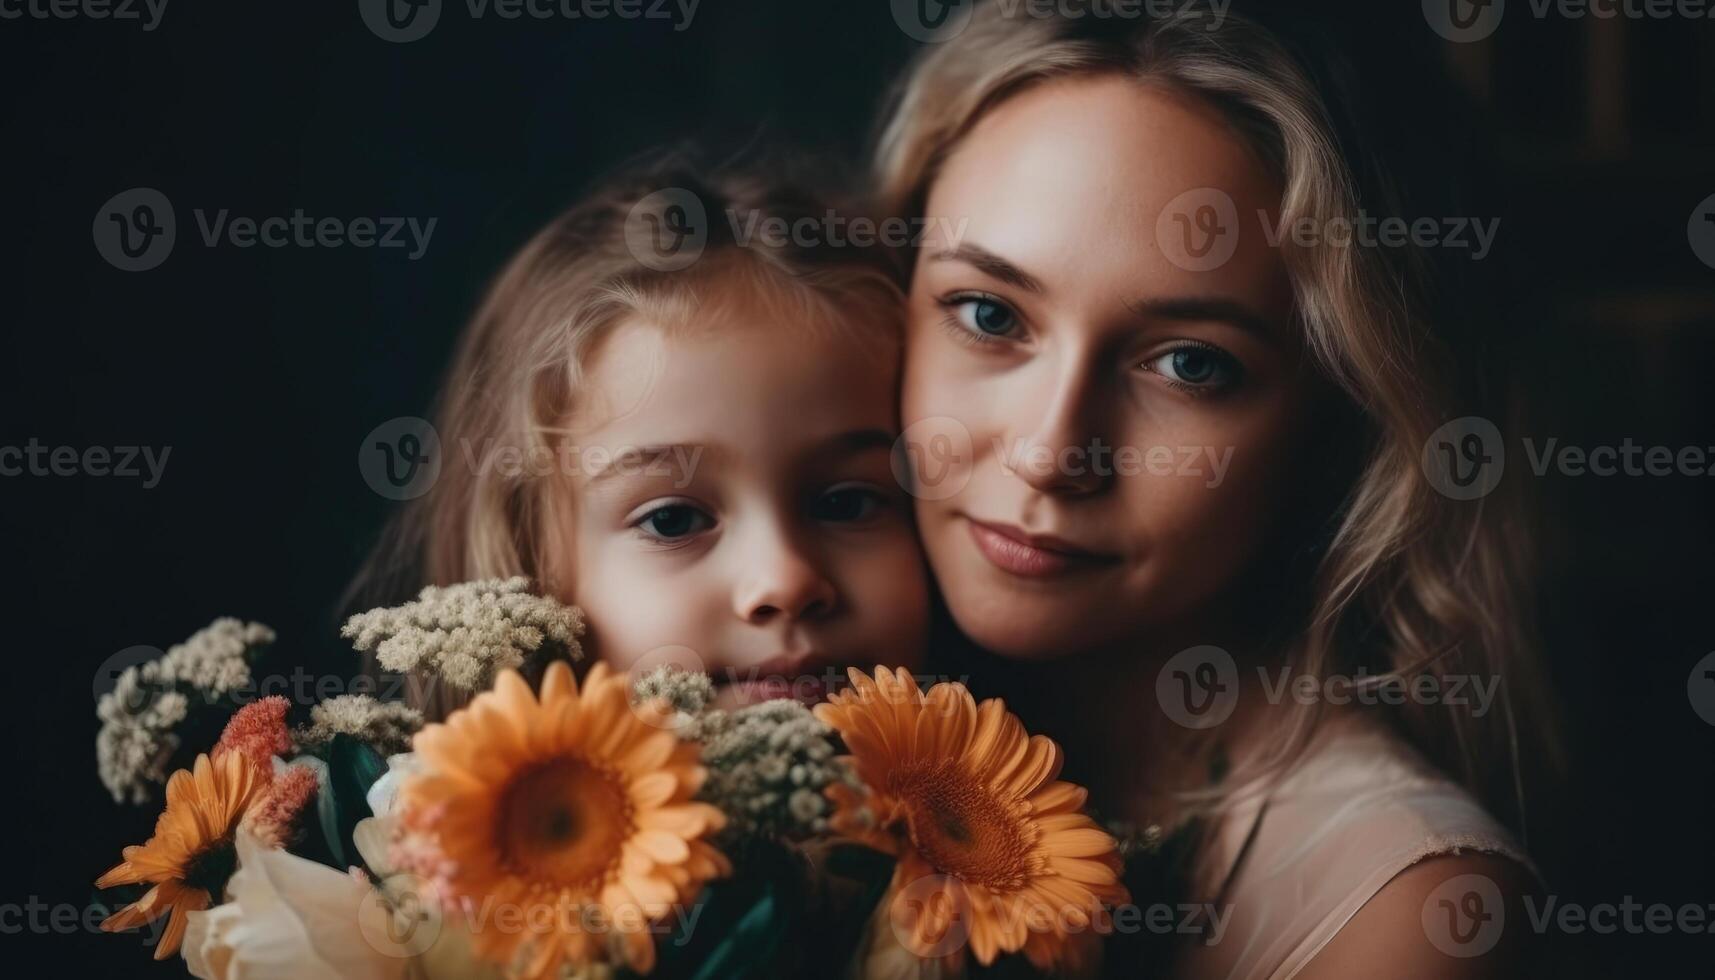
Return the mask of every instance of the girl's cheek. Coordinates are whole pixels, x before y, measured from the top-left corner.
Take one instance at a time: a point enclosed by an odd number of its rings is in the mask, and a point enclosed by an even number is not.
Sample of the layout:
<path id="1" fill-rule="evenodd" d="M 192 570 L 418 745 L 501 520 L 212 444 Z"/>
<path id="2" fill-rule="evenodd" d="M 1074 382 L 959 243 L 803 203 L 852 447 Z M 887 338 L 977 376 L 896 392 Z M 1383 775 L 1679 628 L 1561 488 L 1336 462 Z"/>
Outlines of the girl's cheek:
<path id="1" fill-rule="evenodd" d="M 859 579 L 854 590 L 864 605 L 866 641 L 876 647 L 877 655 L 893 666 L 918 667 L 924 661 L 929 625 L 929 578 L 922 552 L 913 532 L 903 530 L 898 539 L 882 552 L 855 569 Z"/>

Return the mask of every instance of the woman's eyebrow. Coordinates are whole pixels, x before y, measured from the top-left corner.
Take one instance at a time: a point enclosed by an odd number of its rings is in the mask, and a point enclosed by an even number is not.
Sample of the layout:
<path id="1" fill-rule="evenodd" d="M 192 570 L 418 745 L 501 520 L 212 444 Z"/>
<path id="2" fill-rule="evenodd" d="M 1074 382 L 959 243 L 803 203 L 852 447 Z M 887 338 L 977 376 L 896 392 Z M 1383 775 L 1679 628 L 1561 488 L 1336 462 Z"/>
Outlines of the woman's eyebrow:
<path id="1" fill-rule="evenodd" d="M 1044 291 L 1040 281 L 1006 259 L 978 245 L 966 242 L 934 252 L 930 254 L 931 261 L 964 263 L 991 277 L 1032 293 L 1040 293 Z"/>
<path id="2" fill-rule="evenodd" d="M 1212 297 L 1168 297 L 1133 300 L 1126 307 L 1142 317 L 1178 321 L 1220 322 L 1229 324 L 1268 341 L 1277 340 L 1277 331 L 1264 316 L 1241 303 L 1229 299 Z"/>

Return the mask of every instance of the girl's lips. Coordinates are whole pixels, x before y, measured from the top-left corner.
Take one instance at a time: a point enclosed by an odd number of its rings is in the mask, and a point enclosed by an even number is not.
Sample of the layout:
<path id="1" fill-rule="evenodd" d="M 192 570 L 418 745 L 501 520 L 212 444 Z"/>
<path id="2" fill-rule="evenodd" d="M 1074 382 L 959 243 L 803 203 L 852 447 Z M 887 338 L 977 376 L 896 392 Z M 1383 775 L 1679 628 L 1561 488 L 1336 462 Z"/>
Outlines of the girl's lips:
<path id="1" fill-rule="evenodd" d="M 793 699 L 810 706 L 826 699 L 828 694 L 846 685 L 841 659 L 819 651 L 811 651 L 783 654 L 745 668 L 728 667 L 712 676 L 716 686 L 716 706 L 728 709 L 774 699 Z"/>
<path id="2" fill-rule="evenodd" d="M 752 680 L 741 680 L 716 686 L 714 706 L 727 710 L 779 699 L 791 699 L 807 705 L 813 705 L 825 699 L 828 687 L 822 678 L 810 676 L 791 678 L 776 675 Z"/>
<path id="3" fill-rule="evenodd" d="M 1015 527 L 993 524 L 966 517 L 970 534 L 979 551 L 1000 570 L 1022 577 L 1047 577 L 1112 563 L 1117 560 L 1117 556 L 1090 551 L 1055 538 L 1031 535 Z"/>

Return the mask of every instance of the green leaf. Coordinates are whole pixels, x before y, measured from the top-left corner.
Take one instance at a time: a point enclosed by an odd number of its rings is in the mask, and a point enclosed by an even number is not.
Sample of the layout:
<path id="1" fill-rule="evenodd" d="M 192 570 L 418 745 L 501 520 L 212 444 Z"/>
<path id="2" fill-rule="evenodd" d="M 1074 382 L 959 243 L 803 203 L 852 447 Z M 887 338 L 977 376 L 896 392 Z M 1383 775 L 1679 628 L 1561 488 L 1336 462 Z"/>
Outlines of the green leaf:
<path id="1" fill-rule="evenodd" d="M 328 784 L 335 836 L 328 839 L 340 863 L 358 863 L 357 848 L 352 842 L 352 831 L 357 828 L 357 821 L 369 816 L 369 790 L 388 768 L 388 761 L 366 743 L 348 735 L 336 735 L 328 746 Z M 325 818 L 322 831 L 329 831 Z"/>
<path id="2" fill-rule="evenodd" d="M 658 961 L 651 980 L 742 980 L 778 977 L 783 946 L 795 937 L 802 940 L 800 921 L 805 902 L 802 869 L 796 861 L 776 845 L 768 844 L 748 849 L 733 878 L 710 883 L 695 900 L 700 912 L 691 929 L 682 919 L 675 930 L 658 945 Z"/>

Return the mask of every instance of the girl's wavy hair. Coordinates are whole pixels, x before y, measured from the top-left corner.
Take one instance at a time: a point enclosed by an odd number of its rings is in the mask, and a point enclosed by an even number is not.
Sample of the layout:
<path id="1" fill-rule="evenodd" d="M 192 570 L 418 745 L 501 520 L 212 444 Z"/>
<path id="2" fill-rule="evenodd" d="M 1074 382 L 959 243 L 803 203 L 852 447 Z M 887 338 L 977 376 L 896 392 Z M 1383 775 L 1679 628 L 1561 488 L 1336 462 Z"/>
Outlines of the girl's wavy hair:
<path id="1" fill-rule="evenodd" d="M 1496 418 L 1504 409 L 1483 404 L 1486 386 L 1454 356 L 1485 340 L 1452 336 L 1469 321 L 1454 310 L 1457 290 L 1438 289 L 1430 257 L 1418 248 L 1292 247 L 1282 247 L 1296 299 L 1296 315 L 1315 364 L 1350 400 L 1362 449 L 1331 518 L 1301 559 L 1311 572 L 1301 617 L 1283 637 L 1297 671 L 1321 679 L 1370 672 L 1372 684 L 1433 673 L 1498 679 L 1497 701 L 1489 715 L 1446 703 L 1404 706 L 1392 719 L 1417 747 L 1522 828 L 1524 758 L 1558 754 L 1546 681 L 1535 654 L 1522 490 L 1514 480 L 1480 501 L 1453 500 L 1434 489 L 1422 468 L 1425 449 L 1438 426 L 1482 408 Z M 1181 11 L 1165 18 L 1008 16 L 1005 4 L 981 3 L 959 34 L 924 48 L 905 74 L 884 116 L 873 159 L 875 192 L 884 213 L 919 216 L 941 165 L 989 110 L 1026 88 L 1054 79 L 1117 74 L 1213 105 L 1282 182 L 1281 228 L 1309 218 L 1317 228 L 1367 212 L 1401 216 L 1400 187 L 1380 162 L 1362 151 L 1351 117 L 1360 94 L 1344 64 L 1326 53 L 1303 56 L 1281 33 L 1229 12 L 1217 22 L 1209 10 Z M 1298 711 L 1259 769 L 1277 775 L 1304 751 L 1321 718 L 1320 702 Z M 1243 785 L 1236 771 L 1224 786 Z"/>
<path id="2" fill-rule="evenodd" d="M 675 151 L 634 162 L 541 230 L 504 266 L 462 334 L 437 401 L 434 420 L 444 455 L 440 476 L 426 495 L 408 503 L 386 529 L 342 602 L 348 612 L 403 601 L 424 586 L 526 575 L 547 595 L 568 596 L 575 571 L 562 560 L 573 496 L 554 467 L 471 465 L 515 448 L 518 460 L 559 459 L 588 355 L 613 326 L 633 316 L 674 328 L 730 309 L 761 310 L 774 322 L 897 333 L 901 302 L 897 257 L 883 249 L 858 247 L 799 229 L 822 222 L 832 206 L 851 218 L 855 210 L 819 191 L 822 180 L 807 177 L 815 162 L 791 156 L 711 168 L 697 164 L 695 151 Z M 411 677 L 406 698 L 434 719 L 461 705 L 469 696 L 434 678 Z M 655 250 L 662 229 L 693 233 L 678 246 L 702 250 L 686 267 Z"/>

